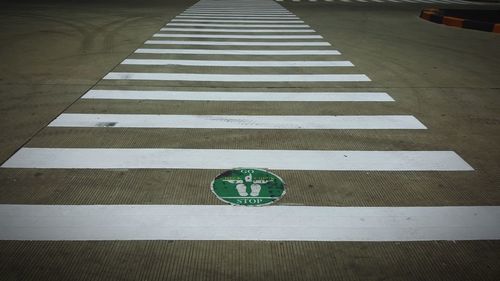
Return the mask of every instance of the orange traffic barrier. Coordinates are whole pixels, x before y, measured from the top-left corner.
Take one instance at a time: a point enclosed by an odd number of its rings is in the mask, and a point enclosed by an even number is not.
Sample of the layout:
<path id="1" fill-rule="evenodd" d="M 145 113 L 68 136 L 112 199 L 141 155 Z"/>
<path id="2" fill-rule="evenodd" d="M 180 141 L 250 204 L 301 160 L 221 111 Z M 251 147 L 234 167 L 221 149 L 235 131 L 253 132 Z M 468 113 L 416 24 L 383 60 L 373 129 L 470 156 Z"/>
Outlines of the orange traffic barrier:
<path id="1" fill-rule="evenodd" d="M 447 10 L 442 11 L 433 7 L 428 9 L 423 9 L 420 14 L 420 18 L 436 23 L 462 28 L 474 29 L 479 30 L 491 32 L 500 33 L 500 23 L 483 22 L 481 21 L 470 19 L 461 18 L 449 16 L 445 16 Z"/>
<path id="2" fill-rule="evenodd" d="M 427 11 L 423 10 L 425 11 L 422 11 L 421 16 L 421 18 L 423 18 L 427 20 L 430 20 L 431 19 L 431 15 L 434 13 Z"/>
<path id="3" fill-rule="evenodd" d="M 493 30 L 493 32 L 498 33 L 500 33 L 500 24 L 495 24 Z"/>
<path id="4" fill-rule="evenodd" d="M 463 25 L 464 19 L 453 17 L 444 16 L 443 19 L 442 23 L 449 26 L 462 27 L 463 27 Z"/>

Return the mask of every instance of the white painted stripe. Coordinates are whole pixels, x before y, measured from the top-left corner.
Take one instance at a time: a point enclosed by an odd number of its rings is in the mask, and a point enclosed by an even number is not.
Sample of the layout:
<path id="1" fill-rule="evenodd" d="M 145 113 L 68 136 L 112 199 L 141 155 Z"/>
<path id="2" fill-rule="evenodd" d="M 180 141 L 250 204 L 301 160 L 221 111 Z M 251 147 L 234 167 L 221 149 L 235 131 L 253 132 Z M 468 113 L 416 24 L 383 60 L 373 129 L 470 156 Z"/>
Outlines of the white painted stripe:
<path id="1" fill-rule="evenodd" d="M 432 0 L 433 3 L 438 3 L 449 4 L 454 2 L 451 2 L 443 0 Z"/>
<path id="2" fill-rule="evenodd" d="M 253 6 L 247 7 L 243 9 L 238 7 L 231 7 L 224 5 L 223 7 L 222 5 L 218 7 L 202 7 L 195 5 L 192 6 L 187 9 L 192 10 L 192 9 L 207 10 L 235 10 L 240 11 L 255 10 L 259 11 L 263 10 L 270 11 L 289 11 L 284 8 L 278 5 L 267 5 L 263 7 L 253 8 L 251 7 Z"/>
<path id="3" fill-rule="evenodd" d="M 158 38 L 215 38 L 219 38 L 224 39 L 222 38 L 233 39 L 322 39 L 323 37 L 319 35 L 225 35 L 221 35 L 217 34 L 213 35 L 209 34 L 166 34 L 158 33 L 153 35 L 153 37 Z"/>
<path id="4" fill-rule="evenodd" d="M 299 18 L 295 15 L 290 13 L 286 14 L 279 13 L 277 14 L 255 13 L 246 13 L 214 12 L 203 12 L 205 13 L 199 12 L 185 12 L 180 14 L 176 17 L 194 16 L 203 17 L 261 17 L 265 18 L 269 17 L 274 18 L 274 17 L 283 18 Z"/>
<path id="5" fill-rule="evenodd" d="M 223 20 L 199 19 L 174 19 L 170 22 L 205 22 L 226 23 L 284 23 L 286 24 L 291 23 L 305 23 L 301 20 Z"/>
<path id="6" fill-rule="evenodd" d="M 168 28 L 161 28 L 160 32 L 161 31 L 174 32 L 211 32 L 234 33 L 239 33 L 237 32 L 244 33 L 314 33 L 315 31 L 311 29 L 220 29 L 198 28 Z"/>
<path id="7" fill-rule="evenodd" d="M 144 73 L 122 72 L 110 72 L 102 79 L 115 80 L 146 80 L 169 81 L 195 81 L 218 82 L 362 82 L 371 81 L 366 75 L 360 74 L 206 74 L 184 73 Z"/>
<path id="8" fill-rule="evenodd" d="M 175 18 L 176 19 L 239 19 L 237 20 L 245 19 L 249 20 L 252 19 L 257 20 L 255 19 L 272 20 L 286 20 L 284 19 L 293 20 L 299 20 L 299 18 L 297 17 L 274 16 L 262 17 L 264 16 L 207 16 L 194 16 L 180 15 Z"/>
<path id="9" fill-rule="evenodd" d="M 283 7 L 279 5 L 278 5 L 271 1 L 266 0 L 258 1 L 252 0 L 244 1 L 240 0 L 236 1 L 228 1 L 216 0 L 210 1 L 206 0 L 208 1 L 202 1 L 198 2 L 191 7 L 206 6 L 220 6 L 224 7 L 249 5 L 247 6 L 256 6 L 279 7 Z"/>
<path id="10" fill-rule="evenodd" d="M 276 13 L 291 13 L 291 12 L 283 8 L 276 7 L 256 8 L 247 7 L 243 9 L 241 8 L 224 7 L 214 8 L 206 7 L 208 8 L 196 7 L 191 7 L 187 9 L 186 8 L 185 12 L 255 12 Z"/>
<path id="11" fill-rule="evenodd" d="M 188 8 L 189 9 L 215 10 L 236 10 L 241 11 L 254 10 L 263 11 L 261 10 L 278 11 L 289 11 L 283 7 L 279 5 L 263 5 L 255 3 L 242 5 L 232 5 L 229 3 L 224 3 L 224 5 L 194 5 Z"/>
<path id="12" fill-rule="evenodd" d="M 265 10 L 274 11 L 288 11 L 288 10 L 278 5 L 263 5 L 253 4 L 237 6 L 229 5 L 230 4 L 223 6 L 224 5 L 206 6 L 197 6 L 195 5 L 190 7 L 189 9 L 193 9 L 208 10 L 215 11 L 219 10 L 223 11 L 224 10 L 247 11 L 261 11 Z"/>
<path id="13" fill-rule="evenodd" d="M 292 13 L 284 9 L 268 8 L 262 9 L 255 9 L 247 8 L 243 9 L 227 8 L 189 8 L 191 9 L 187 9 L 183 12 L 203 12 L 230 13 L 259 13 L 263 12 L 267 13 L 288 14 L 292 14 Z"/>
<path id="14" fill-rule="evenodd" d="M 215 11 L 232 11 L 230 10 L 246 12 L 247 11 L 280 12 L 290 12 L 279 4 L 273 3 L 270 5 L 266 3 L 245 3 L 234 5 L 230 2 L 226 2 L 219 4 L 213 5 L 215 4 L 207 5 L 200 5 L 196 4 L 186 9 L 186 11 L 192 10 Z"/>
<path id="15" fill-rule="evenodd" d="M 225 7 L 248 7 L 246 6 L 255 7 L 272 7 L 281 8 L 285 9 L 283 7 L 271 1 L 236 1 L 238 2 L 232 1 L 218 1 L 214 0 L 214 1 L 206 1 L 201 2 L 201 1 L 197 3 L 190 7 L 212 7 L 216 6 Z"/>
<path id="16" fill-rule="evenodd" d="M 81 99 L 120 99 L 143 100 L 179 100 L 202 101 L 210 100 L 211 101 L 279 101 L 284 102 L 288 101 L 313 102 L 325 101 L 336 102 L 391 102 L 395 100 L 386 93 L 382 92 L 232 92 L 210 91 L 165 91 L 143 90 L 90 90 Z"/>
<path id="17" fill-rule="evenodd" d="M 259 7 L 272 7 L 281 8 L 285 9 L 283 7 L 271 1 L 266 0 L 262 1 L 255 1 L 251 0 L 247 1 L 221 1 L 213 0 L 215 1 L 201 1 L 197 3 L 190 7 L 211 7 L 215 6 L 228 7 L 240 7 L 244 6 Z"/>
<path id="18" fill-rule="evenodd" d="M 233 50 L 235 49 L 227 50 L 203 49 L 137 49 L 134 53 L 147 54 L 192 54 L 215 55 L 271 55 L 273 56 L 286 55 L 340 55 L 340 52 L 336 50 Z"/>
<path id="19" fill-rule="evenodd" d="M 500 240 L 499 206 L 451 206 L 429 207 L 327 207 L 305 206 L 268 206 L 259 208 L 218 205 L 37 205 L 5 204 L 0 206 L 0 240 L 191 240 L 316 241 L 379 241 Z"/>
<path id="20" fill-rule="evenodd" d="M 202 7 L 197 5 L 199 4 L 196 4 L 192 6 L 187 9 L 235 9 L 242 10 L 241 8 L 237 7 L 231 7 L 227 5 L 219 5 L 219 7 Z M 279 5 L 275 5 L 273 2 L 273 5 L 265 5 L 264 7 L 265 9 L 270 10 L 280 10 L 287 11 L 286 9 Z M 250 7 L 245 7 L 245 9 L 243 10 L 250 9 L 251 9 L 251 5 Z M 264 8 L 261 7 L 257 8 L 255 8 L 260 10 Z"/>
<path id="21" fill-rule="evenodd" d="M 231 27 L 252 28 L 308 28 L 311 26 L 304 24 L 295 24 L 291 25 L 287 24 L 245 24 L 241 25 L 227 24 L 220 24 L 198 23 L 177 23 L 173 22 L 175 23 L 167 23 L 166 26 L 182 26 L 209 27 Z"/>
<path id="22" fill-rule="evenodd" d="M 276 7 L 283 8 L 283 7 L 271 1 L 255 1 L 251 0 L 247 1 L 218 1 L 214 0 L 214 1 L 206 1 L 201 2 L 201 1 L 197 3 L 190 7 L 211 7 L 215 6 L 228 7 L 244 7 L 248 6 L 253 7 Z"/>
<path id="23" fill-rule="evenodd" d="M 212 16 L 219 17 L 263 17 L 268 18 L 266 17 L 275 18 L 275 17 L 282 18 L 296 18 L 298 17 L 292 14 L 276 14 L 254 13 L 183 13 L 176 17 L 183 16 L 194 16 L 207 17 L 205 16 L 212 17 Z"/>
<path id="24" fill-rule="evenodd" d="M 101 148 L 28 148 L 24 147 L 19 150 L 1 166 L 5 168 L 76 169 L 221 169 L 231 169 L 235 167 L 257 167 L 278 170 L 307 170 L 330 171 L 470 171 L 474 169 L 453 151 L 331 151 L 309 150 L 256 150 L 234 149 L 144 149 L 122 148 L 113 149 Z"/>
<path id="25" fill-rule="evenodd" d="M 205 2 L 203 3 L 199 2 L 190 7 L 191 8 L 232 8 L 237 9 L 235 8 L 242 9 L 252 8 L 267 9 L 267 8 L 274 9 L 281 9 L 286 10 L 284 7 L 278 4 L 271 2 L 256 2 L 258 1 L 250 2 L 240 2 L 236 3 L 228 1 L 219 2 L 211 2 L 209 3 Z"/>
<path id="26" fill-rule="evenodd" d="M 289 11 L 281 7 L 277 6 L 272 7 L 268 6 L 264 8 L 257 8 L 247 7 L 243 8 L 225 7 L 199 7 L 193 6 L 189 8 L 184 11 L 220 11 L 228 12 L 227 11 L 245 12 L 252 11 L 259 12 L 263 11 L 268 12 L 289 12 Z"/>
<path id="27" fill-rule="evenodd" d="M 214 8 L 218 7 L 227 8 L 274 8 L 286 9 L 282 6 L 272 2 L 258 1 L 251 1 L 247 2 L 243 1 L 238 1 L 238 3 L 227 1 L 222 1 L 220 2 L 199 2 L 191 6 L 192 9 L 193 7 L 200 8 Z"/>
<path id="28" fill-rule="evenodd" d="M 409 115 L 385 115 L 351 116 L 311 116 L 307 115 L 293 116 L 285 116 L 275 115 L 271 116 L 251 115 L 164 115 L 142 114 L 95 114 L 63 113 L 48 125 L 50 127 L 103 127 L 126 128 L 164 128 L 221 129 L 320 129 L 328 130 L 335 129 L 426 129 L 426 127 L 414 117 Z"/>
<path id="29" fill-rule="evenodd" d="M 151 44 L 174 45 L 209 45 L 232 46 L 332 46 L 327 42 L 316 42 L 312 41 L 308 42 L 268 42 L 270 41 L 265 42 L 245 41 L 203 41 L 165 40 L 149 40 L 144 43 L 147 44 Z"/>
<path id="30" fill-rule="evenodd" d="M 299 19 L 298 17 L 292 14 L 257 14 L 245 13 L 247 14 L 239 13 L 183 13 L 177 16 L 176 17 L 176 18 L 183 17 L 203 17 L 201 18 L 209 17 L 207 18 L 216 17 L 229 18 L 240 17 L 244 19 L 248 18 L 252 18 L 275 19 Z"/>
<path id="31" fill-rule="evenodd" d="M 264 61 L 254 60 L 250 61 L 232 60 L 179 60 L 157 59 L 126 59 L 120 64 L 129 65 L 152 65 L 165 66 L 169 65 L 190 66 L 204 66 L 227 67 L 350 67 L 355 66 L 349 61 Z"/>
<path id="32" fill-rule="evenodd" d="M 259 3 L 255 2 L 251 3 L 239 3 L 235 5 L 234 5 L 230 2 L 223 2 L 219 4 L 211 4 L 207 5 L 205 4 L 201 5 L 197 4 L 194 5 L 189 7 L 188 9 L 232 9 L 245 10 L 249 9 L 270 10 L 274 10 L 289 11 L 282 6 L 275 3 Z"/>
<path id="33" fill-rule="evenodd" d="M 271 1 L 266 0 L 260 1 L 249 0 L 249 1 L 223 1 L 214 0 L 214 1 L 203 1 L 198 2 L 192 6 L 190 7 L 211 7 L 215 6 L 228 7 L 241 7 L 245 6 L 258 7 L 276 7 L 283 8 L 283 7 Z"/>
<path id="34" fill-rule="evenodd" d="M 287 11 L 232 11 L 214 11 L 192 10 L 187 10 L 184 12 L 180 14 L 183 15 L 226 15 L 237 16 L 241 15 L 246 16 L 295 16 L 294 14 Z"/>

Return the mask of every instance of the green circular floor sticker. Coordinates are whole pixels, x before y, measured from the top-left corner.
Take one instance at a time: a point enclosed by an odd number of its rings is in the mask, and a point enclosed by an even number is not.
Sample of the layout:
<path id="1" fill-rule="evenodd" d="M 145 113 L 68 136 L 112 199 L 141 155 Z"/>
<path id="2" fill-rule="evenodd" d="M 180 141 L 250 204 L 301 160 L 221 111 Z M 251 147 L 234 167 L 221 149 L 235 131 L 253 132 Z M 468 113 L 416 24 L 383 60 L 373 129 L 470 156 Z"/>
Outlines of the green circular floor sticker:
<path id="1" fill-rule="evenodd" d="M 234 205 L 255 206 L 259 206 L 271 204 L 281 198 L 285 193 L 285 183 L 280 177 L 272 173 L 262 169 L 246 168 L 238 168 L 226 171 L 217 176 L 211 183 L 211 190 L 217 197 L 223 201 Z"/>

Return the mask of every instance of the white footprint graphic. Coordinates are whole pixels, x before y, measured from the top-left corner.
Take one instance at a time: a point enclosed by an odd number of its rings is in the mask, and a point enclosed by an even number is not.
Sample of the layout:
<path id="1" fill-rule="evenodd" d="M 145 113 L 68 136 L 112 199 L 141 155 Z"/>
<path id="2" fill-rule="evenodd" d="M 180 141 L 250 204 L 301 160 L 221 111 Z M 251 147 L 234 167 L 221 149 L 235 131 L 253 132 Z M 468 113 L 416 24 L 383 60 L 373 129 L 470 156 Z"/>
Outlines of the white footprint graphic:
<path id="1" fill-rule="evenodd" d="M 248 196 L 248 194 L 246 190 L 246 185 L 241 183 L 236 185 L 236 189 L 238 192 L 240 196 Z"/>
<path id="2" fill-rule="evenodd" d="M 259 184 L 252 184 L 250 188 L 251 188 L 251 192 L 250 195 L 254 197 L 258 196 L 261 190 L 261 185 Z"/>

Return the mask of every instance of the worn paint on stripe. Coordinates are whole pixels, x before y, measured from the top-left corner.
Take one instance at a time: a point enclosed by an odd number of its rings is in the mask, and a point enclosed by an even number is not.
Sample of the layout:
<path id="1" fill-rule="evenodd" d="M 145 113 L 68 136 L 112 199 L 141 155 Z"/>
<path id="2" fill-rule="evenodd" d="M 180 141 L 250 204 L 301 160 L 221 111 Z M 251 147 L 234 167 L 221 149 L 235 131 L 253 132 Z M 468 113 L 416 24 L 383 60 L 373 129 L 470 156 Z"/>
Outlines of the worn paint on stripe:
<path id="1" fill-rule="evenodd" d="M 231 169 L 235 167 L 251 167 L 281 170 L 351 171 L 472 171 L 472 167 L 453 151 L 330 151 L 308 150 L 256 150 L 234 149 L 144 149 L 122 148 L 115 149 L 99 148 L 28 148 L 24 147 L 19 150 L 1 166 L 5 168 L 74 169 L 219 169 Z"/>
<path id="2" fill-rule="evenodd" d="M 142 100 L 168 100 L 213 101 L 279 101 L 283 102 L 287 101 L 314 102 L 322 101 L 339 102 L 392 102 L 395 100 L 386 93 L 382 92 L 231 92 L 209 91 L 168 91 L 140 90 L 91 90 L 82 97 L 84 99 L 119 99 Z"/>
<path id="3" fill-rule="evenodd" d="M 153 37 L 158 38 L 217 38 L 240 39 L 322 39 L 323 37 L 319 35 L 243 35 L 209 34 L 166 34 L 158 33 L 153 35 Z"/>
<path id="4" fill-rule="evenodd" d="M 177 32 L 196 32 L 201 33 L 208 32 L 212 33 L 216 32 L 225 33 L 314 33 L 315 31 L 311 29 L 240 29 L 242 28 L 236 29 L 225 29 L 219 28 L 221 29 L 199 28 L 173 28 L 169 27 L 167 28 L 161 28 L 160 31 Z"/>
<path id="5" fill-rule="evenodd" d="M 122 72 L 110 72 L 102 79 L 113 80 L 146 80 L 169 81 L 195 81 L 218 82 L 366 82 L 371 81 L 366 75 L 360 74 L 205 74 L 183 73 L 144 73 Z"/>
<path id="6" fill-rule="evenodd" d="M 260 42 L 252 41 L 197 41 L 171 40 L 148 40 L 144 43 L 147 44 L 173 45 L 209 45 L 232 46 L 331 46 L 331 44 L 327 42 L 315 42 L 311 41 L 307 42 L 282 42 L 264 41 Z"/>
<path id="7" fill-rule="evenodd" d="M 259 55 L 257 56 L 266 55 L 270 55 L 274 56 L 287 55 L 285 56 L 294 55 L 340 55 L 340 52 L 336 50 L 236 50 L 232 49 L 226 50 L 204 49 L 157 49 L 146 48 L 142 49 L 137 49 L 134 53 L 145 54 L 190 54 L 213 55 Z"/>
<path id="8" fill-rule="evenodd" d="M 0 206 L 0 240 L 230 240 L 311 241 L 379 241 L 500 240 L 499 206 L 452 206 L 430 207 L 326 207 L 304 206 L 271 206 L 259 208 L 210 205 L 34 205 L 6 204 Z"/>
<path id="9" fill-rule="evenodd" d="M 409 115 L 371 115 L 351 116 L 347 115 L 341 116 L 306 116 L 302 115 L 298 116 L 272 115 L 265 116 L 257 115 L 164 115 L 142 114 L 95 114 L 63 113 L 47 126 L 52 127 L 103 127 L 126 128 L 202 128 L 225 129 L 299 129 L 299 130 L 310 129 L 426 129 L 426 127 L 414 117 Z"/>
<path id="10" fill-rule="evenodd" d="M 355 66 L 349 61 L 241 61 L 219 60 L 179 60 L 157 59 L 125 59 L 121 64 L 128 65 L 156 65 L 165 66 L 169 65 L 190 66 L 203 66 L 226 67 L 350 67 Z"/>

